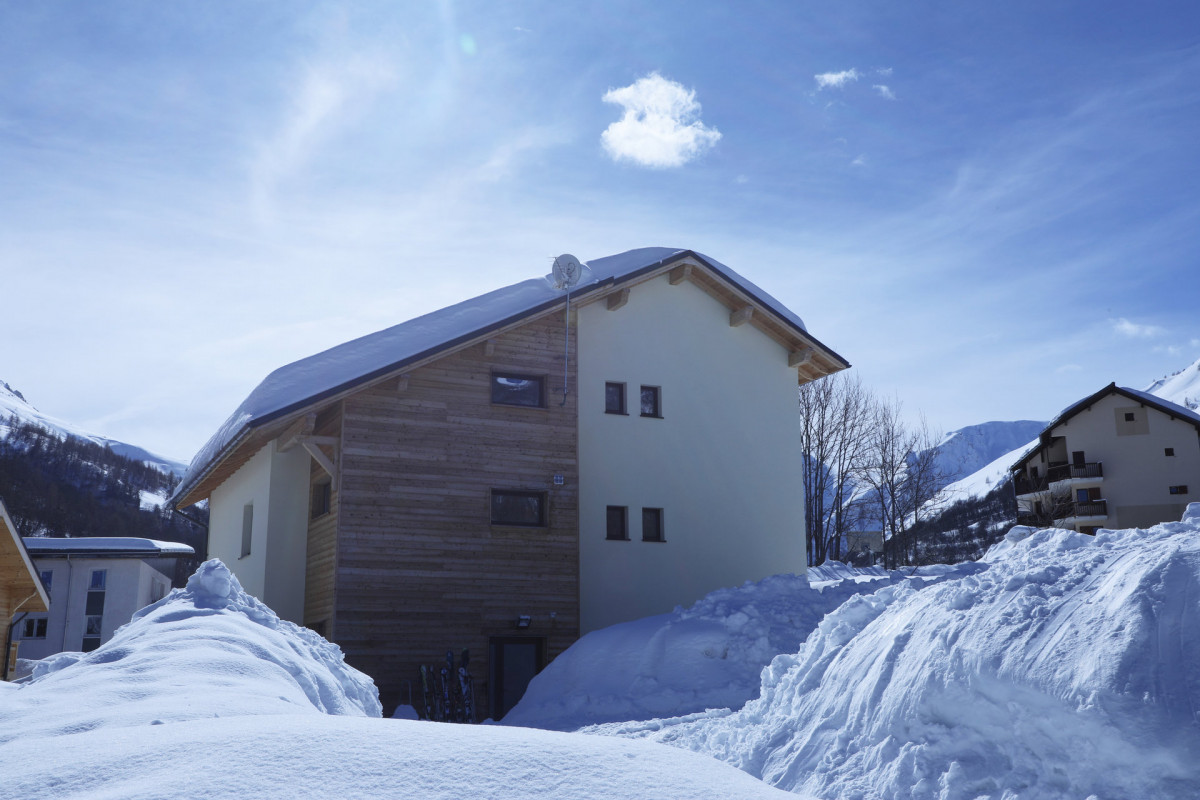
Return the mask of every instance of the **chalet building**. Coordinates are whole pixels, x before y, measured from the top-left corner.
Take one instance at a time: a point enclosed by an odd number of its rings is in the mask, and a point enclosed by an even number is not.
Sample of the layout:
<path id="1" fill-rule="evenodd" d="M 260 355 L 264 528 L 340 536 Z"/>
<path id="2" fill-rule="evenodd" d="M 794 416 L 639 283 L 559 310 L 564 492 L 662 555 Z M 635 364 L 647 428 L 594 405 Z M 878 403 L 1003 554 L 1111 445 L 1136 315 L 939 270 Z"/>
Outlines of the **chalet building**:
<path id="1" fill-rule="evenodd" d="M 14 636 L 25 617 L 31 614 L 43 614 L 48 610 L 50 601 L 36 568 L 14 526 L 2 501 L 0 501 L 0 621 L 4 635 L 5 646 L 0 663 L 0 680 L 10 680 L 14 677 L 20 643 L 19 636 Z"/>
<path id="2" fill-rule="evenodd" d="M 1111 384 L 1063 411 L 1041 434 L 1037 445 L 1010 468 L 1018 503 L 1018 520 L 1023 524 L 1063 527 L 1093 534 L 1099 528 L 1116 529 L 1146 527 L 1164 521 L 1178 521 L 1190 501 L 1200 500 L 1200 414 L 1150 394 Z"/>
<path id="3" fill-rule="evenodd" d="M 691 250 L 648 248 L 590 261 L 569 295 L 544 278 L 525 281 L 333 348 L 276 370 L 255 389 L 197 455 L 171 501 L 178 508 L 209 500 L 209 555 L 225 560 L 244 586 L 287 619 L 309 626 L 341 646 L 350 663 L 375 678 L 386 707 L 418 699 L 418 665 L 442 663 L 446 649 L 470 648 L 480 711 L 498 719 L 519 699 L 531 675 L 585 632 L 693 602 L 711 590 L 805 567 L 797 385 L 845 369 L 848 363 L 812 336 L 794 313 L 728 267 Z"/>
<path id="4" fill-rule="evenodd" d="M 193 548 L 184 544 L 133 537 L 26 537 L 23 542 L 50 600 L 49 607 L 40 613 L 28 613 L 14 625 L 14 638 L 21 643 L 21 660 L 36 660 L 61 652 L 90 652 L 109 640 L 118 628 L 130 621 L 136 611 L 164 597 L 170 590 L 177 558 L 195 555 Z"/>

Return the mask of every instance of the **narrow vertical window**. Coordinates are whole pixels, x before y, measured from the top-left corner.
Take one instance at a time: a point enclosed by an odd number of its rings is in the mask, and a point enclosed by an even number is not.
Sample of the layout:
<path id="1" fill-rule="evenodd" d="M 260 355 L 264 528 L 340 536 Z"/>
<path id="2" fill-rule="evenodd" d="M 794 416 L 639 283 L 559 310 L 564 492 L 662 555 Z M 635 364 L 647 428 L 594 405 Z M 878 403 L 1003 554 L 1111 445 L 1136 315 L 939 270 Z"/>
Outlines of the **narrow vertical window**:
<path id="1" fill-rule="evenodd" d="M 253 504 L 245 504 L 243 511 L 241 552 L 240 557 L 245 558 L 251 554 L 253 527 Z"/>
<path id="2" fill-rule="evenodd" d="M 642 537 L 643 541 L 652 542 L 665 542 L 663 524 L 663 509 L 659 508 L 642 508 Z"/>
<path id="3" fill-rule="evenodd" d="M 90 652 L 100 647 L 102 636 L 107 570 L 92 570 L 90 577 L 89 588 L 87 593 L 85 607 L 85 626 L 81 649 L 85 652 Z"/>
<path id="4" fill-rule="evenodd" d="M 609 540 L 628 540 L 628 508 L 623 506 L 607 506 L 606 537 Z"/>
<path id="5" fill-rule="evenodd" d="M 661 391 L 660 387 L 642 385 L 640 392 L 640 416 L 647 417 L 662 418 L 661 399 Z"/>
<path id="6" fill-rule="evenodd" d="M 606 382 L 605 387 L 605 412 L 609 414 L 614 414 L 623 415 L 627 414 L 626 405 L 626 384 L 617 382 Z"/>
<path id="7" fill-rule="evenodd" d="M 331 499 L 332 495 L 331 480 L 325 480 L 312 485 L 311 492 L 311 518 L 318 518 L 331 512 Z"/>

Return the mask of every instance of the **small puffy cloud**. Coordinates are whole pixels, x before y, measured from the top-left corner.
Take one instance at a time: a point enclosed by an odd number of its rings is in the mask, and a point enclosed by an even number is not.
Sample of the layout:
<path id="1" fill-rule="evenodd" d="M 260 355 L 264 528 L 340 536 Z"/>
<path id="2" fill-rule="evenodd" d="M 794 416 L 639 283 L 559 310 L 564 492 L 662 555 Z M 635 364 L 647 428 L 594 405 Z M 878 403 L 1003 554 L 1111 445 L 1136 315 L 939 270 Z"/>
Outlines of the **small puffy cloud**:
<path id="1" fill-rule="evenodd" d="M 888 100 L 895 100 L 896 98 L 894 92 L 887 85 L 879 84 L 875 84 L 873 87 L 879 95 Z"/>
<path id="2" fill-rule="evenodd" d="M 1124 318 L 1120 318 L 1112 322 L 1114 331 L 1119 334 L 1131 338 L 1152 338 L 1164 334 L 1166 330 L 1161 327 L 1153 325 L 1141 325 L 1130 321 Z"/>
<path id="3" fill-rule="evenodd" d="M 653 72 L 628 86 L 610 90 L 602 97 L 603 101 L 623 106 L 624 113 L 621 119 L 613 123 L 602 133 L 601 140 L 605 149 L 615 161 L 628 160 L 642 166 L 657 168 L 679 167 L 693 159 L 712 146 L 722 137 L 717 129 L 706 126 L 698 119 L 702 107 L 695 99 L 695 91 Z"/>
<path id="4" fill-rule="evenodd" d="M 830 72 L 813 75 L 819 89 L 836 88 L 841 88 L 847 84 L 859 80 L 860 74 L 856 69 L 852 68 L 838 72 Z"/>
<path id="5" fill-rule="evenodd" d="M 860 155 L 854 159 L 851 163 L 851 165 L 857 167 L 862 167 L 867 165 L 867 159 L 864 153 Z"/>

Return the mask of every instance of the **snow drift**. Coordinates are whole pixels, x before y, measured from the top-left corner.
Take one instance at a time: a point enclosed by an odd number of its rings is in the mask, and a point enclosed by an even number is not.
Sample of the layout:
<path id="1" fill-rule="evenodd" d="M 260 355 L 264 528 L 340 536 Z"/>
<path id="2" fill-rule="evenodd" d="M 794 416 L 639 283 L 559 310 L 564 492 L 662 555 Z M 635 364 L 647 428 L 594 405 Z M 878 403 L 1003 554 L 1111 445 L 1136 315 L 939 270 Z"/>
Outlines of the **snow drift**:
<path id="1" fill-rule="evenodd" d="M 1016 528 L 984 558 L 986 569 L 922 590 L 902 582 L 853 598 L 823 619 L 796 654 L 778 656 L 762 674 L 761 696 L 736 713 L 710 713 L 699 718 L 601 726 L 594 731 L 648 737 L 717 756 L 776 786 L 829 798 L 1195 798 L 1200 792 L 1200 548 L 1200 504 L 1193 504 L 1182 522 L 1159 525 L 1149 530 L 1101 531 L 1095 537 L 1068 531 Z"/>
<path id="2" fill-rule="evenodd" d="M 719 708 L 739 708 L 758 694 L 762 669 L 778 654 L 794 652 L 825 615 L 856 594 L 873 591 L 880 586 L 915 578 L 922 584 L 978 568 L 972 563 L 954 569 L 940 566 L 889 572 L 879 568 L 859 570 L 834 563 L 810 569 L 807 577 L 780 575 L 711 593 L 689 608 L 676 608 L 674 612 L 619 624 L 587 634 L 534 678 L 519 704 L 504 717 L 503 724 L 572 731 L 588 724 L 684 715 Z"/>

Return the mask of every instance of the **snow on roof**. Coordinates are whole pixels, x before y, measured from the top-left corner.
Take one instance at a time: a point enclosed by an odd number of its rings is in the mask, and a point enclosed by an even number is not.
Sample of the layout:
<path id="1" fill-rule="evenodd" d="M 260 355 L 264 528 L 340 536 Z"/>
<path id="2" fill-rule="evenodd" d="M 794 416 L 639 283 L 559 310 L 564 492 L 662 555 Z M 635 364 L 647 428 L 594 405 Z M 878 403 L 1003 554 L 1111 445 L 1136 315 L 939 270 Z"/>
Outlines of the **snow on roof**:
<path id="1" fill-rule="evenodd" d="M 350 341 L 276 369 L 257 386 L 195 456 L 170 501 L 183 497 L 198 481 L 212 461 L 245 431 L 356 385 L 384 375 L 461 343 L 563 302 L 565 295 L 541 277 L 504 287 Z M 571 296 L 585 295 L 607 285 L 619 283 L 681 258 L 693 257 L 777 314 L 782 320 L 807 335 L 807 330 L 799 315 L 722 263 L 694 251 L 651 246 L 588 261 L 583 275 Z"/>
<path id="2" fill-rule="evenodd" d="M 136 537 L 23 537 L 23 542 L 31 556 L 82 554 L 113 555 L 118 554 L 150 557 L 159 556 L 177 556 L 193 555 L 195 551 L 191 546 L 182 543 L 168 542 Z"/>

